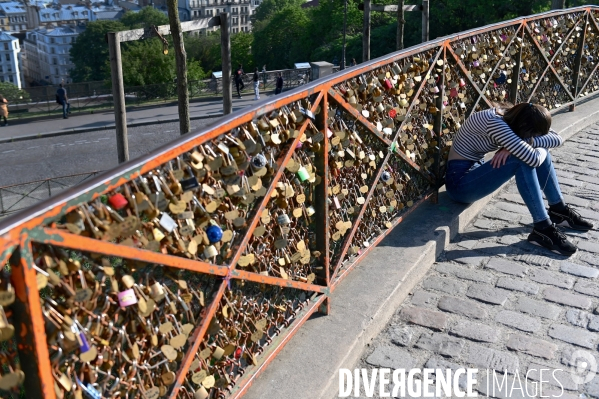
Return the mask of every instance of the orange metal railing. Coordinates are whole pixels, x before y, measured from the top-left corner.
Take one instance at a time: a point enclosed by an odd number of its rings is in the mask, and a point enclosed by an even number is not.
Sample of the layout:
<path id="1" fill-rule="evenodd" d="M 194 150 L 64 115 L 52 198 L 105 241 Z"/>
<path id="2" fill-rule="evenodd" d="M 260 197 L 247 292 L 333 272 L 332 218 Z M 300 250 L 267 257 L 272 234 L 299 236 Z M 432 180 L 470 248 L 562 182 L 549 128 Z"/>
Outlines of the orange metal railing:
<path id="1" fill-rule="evenodd" d="M 327 313 L 330 294 L 363 256 L 423 201 L 436 195 L 453 135 L 471 112 L 491 107 L 493 102 L 537 102 L 556 112 L 599 90 L 597 67 L 598 7 L 581 7 L 507 21 L 436 40 L 373 60 L 266 100 L 84 182 L 22 212 L 8 217 L 0 223 L 0 264 L 5 265 L 0 286 L 0 301 L 6 317 L 0 313 L 0 338 L 10 341 L 0 358 L 3 365 L 0 388 L 15 392 L 25 386 L 27 398 L 81 397 L 82 393 L 107 397 L 240 398 L 263 369 L 315 310 Z"/>

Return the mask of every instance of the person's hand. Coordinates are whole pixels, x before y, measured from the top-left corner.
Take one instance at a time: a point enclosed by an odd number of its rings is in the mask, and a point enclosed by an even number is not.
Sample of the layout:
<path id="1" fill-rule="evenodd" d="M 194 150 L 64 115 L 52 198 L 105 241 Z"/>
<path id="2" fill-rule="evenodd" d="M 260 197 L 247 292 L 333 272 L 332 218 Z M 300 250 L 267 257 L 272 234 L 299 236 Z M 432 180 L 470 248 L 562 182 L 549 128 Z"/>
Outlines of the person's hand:
<path id="1" fill-rule="evenodd" d="M 507 150 L 503 148 L 501 150 L 497 151 L 491 161 L 491 164 L 493 168 L 498 168 L 504 165 L 511 154 L 511 153 Z"/>

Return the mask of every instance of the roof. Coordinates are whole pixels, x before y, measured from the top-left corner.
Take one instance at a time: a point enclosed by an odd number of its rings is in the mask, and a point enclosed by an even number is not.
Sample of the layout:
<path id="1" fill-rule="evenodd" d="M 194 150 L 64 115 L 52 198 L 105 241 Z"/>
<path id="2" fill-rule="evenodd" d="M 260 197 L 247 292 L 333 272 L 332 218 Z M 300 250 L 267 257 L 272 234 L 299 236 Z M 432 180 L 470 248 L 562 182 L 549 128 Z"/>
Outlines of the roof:
<path id="1" fill-rule="evenodd" d="M 84 31 L 84 27 L 77 27 L 75 28 L 67 26 L 61 26 L 59 27 L 49 29 L 43 28 L 34 30 L 41 35 L 46 36 L 58 37 L 56 36 L 72 36 L 77 35 Z"/>
<path id="2" fill-rule="evenodd" d="M 43 8 L 39 10 L 40 23 L 46 23 L 62 21 L 77 20 L 90 20 L 91 11 L 85 6 L 75 5 L 68 5 L 60 8 L 50 7 Z"/>
<path id="3" fill-rule="evenodd" d="M 4 32 L 0 32 L 0 42 L 13 41 L 18 40 L 17 38 L 9 34 Z"/>
<path id="4" fill-rule="evenodd" d="M 123 7 L 125 9 L 133 11 L 137 11 L 141 10 L 141 7 L 139 5 L 129 1 L 120 1 L 119 4 L 119 6 Z"/>
<path id="5" fill-rule="evenodd" d="M 26 11 L 25 7 L 19 2 L 11 1 L 9 2 L 0 2 L 0 9 L 4 10 L 6 14 L 16 14 L 25 13 Z"/>
<path id="6" fill-rule="evenodd" d="M 120 10 L 95 12 L 96 18 L 99 20 L 117 20 L 121 18 L 124 13 L 124 10 Z"/>

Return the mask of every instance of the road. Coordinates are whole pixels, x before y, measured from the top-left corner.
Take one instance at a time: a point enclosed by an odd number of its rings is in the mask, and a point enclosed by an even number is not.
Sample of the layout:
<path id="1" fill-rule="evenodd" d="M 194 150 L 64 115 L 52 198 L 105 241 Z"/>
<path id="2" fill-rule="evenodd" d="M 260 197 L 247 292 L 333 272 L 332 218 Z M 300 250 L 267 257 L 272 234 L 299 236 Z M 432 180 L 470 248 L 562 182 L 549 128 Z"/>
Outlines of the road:
<path id="1" fill-rule="evenodd" d="M 0 144 L 0 187 L 8 185 L 21 183 L 48 178 L 108 169 L 117 165 L 116 134 L 114 129 L 90 132 Z M 128 128 L 130 159 L 136 158 L 180 136 L 178 122 Z M 219 118 L 192 120 L 191 124 L 192 130 L 209 125 Z"/>
<path id="2" fill-rule="evenodd" d="M 9 120 L 9 127 L 0 126 L 0 140 L 8 141 L 13 138 L 26 137 L 34 137 L 50 132 L 74 131 L 72 129 L 101 129 L 105 127 L 113 127 L 115 122 L 113 111 L 101 111 L 93 114 L 78 114 L 74 113 L 67 119 L 62 119 L 62 112 L 57 112 L 55 118 L 36 121 L 23 122 L 18 120 Z M 127 112 L 127 124 L 151 124 L 178 119 L 178 105 L 163 105 L 165 106 L 145 107 L 131 110 Z M 222 100 L 192 102 L 189 107 L 191 118 L 200 117 L 221 116 L 223 107 Z M 233 98 L 233 111 L 241 109 L 255 104 L 253 93 L 244 93 L 243 99 Z M 261 93 L 261 100 L 272 95 L 272 91 Z M 0 155 L 4 146 L 0 143 Z M 76 112 L 76 108 L 72 108 L 72 112 Z"/>

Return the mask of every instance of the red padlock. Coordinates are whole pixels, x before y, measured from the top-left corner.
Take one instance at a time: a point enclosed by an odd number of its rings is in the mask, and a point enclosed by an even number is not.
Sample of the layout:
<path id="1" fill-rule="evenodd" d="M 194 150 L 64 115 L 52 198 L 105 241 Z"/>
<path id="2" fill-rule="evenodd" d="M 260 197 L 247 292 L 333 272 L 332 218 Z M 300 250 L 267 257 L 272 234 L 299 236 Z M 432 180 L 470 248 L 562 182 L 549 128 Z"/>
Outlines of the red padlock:
<path id="1" fill-rule="evenodd" d="M 386 90 L 389 90 L 394 87 L 393 86 L 389 79 L 385 79 L 384 84 L 384 86 Z"/>
<path id="2" fill-rule="evenodd" d="M 127 206 L 128 202 L 124 196 L 120 193 L 116 193 L 116 194 L 108 198 L 109 203 L 115 210 L 119 210 Z"/>
<path id="3" fill-rule="evenodd" d="M 396 110 L 395 109 L 391 109 L 389 112 L 389 117 L 391 118 L 395 118 L 397 114 Z"/>

